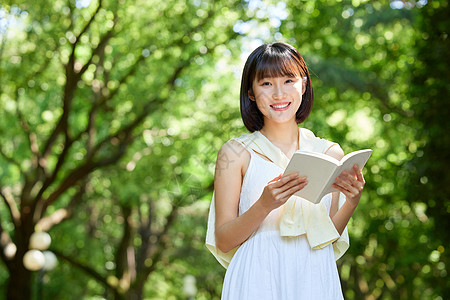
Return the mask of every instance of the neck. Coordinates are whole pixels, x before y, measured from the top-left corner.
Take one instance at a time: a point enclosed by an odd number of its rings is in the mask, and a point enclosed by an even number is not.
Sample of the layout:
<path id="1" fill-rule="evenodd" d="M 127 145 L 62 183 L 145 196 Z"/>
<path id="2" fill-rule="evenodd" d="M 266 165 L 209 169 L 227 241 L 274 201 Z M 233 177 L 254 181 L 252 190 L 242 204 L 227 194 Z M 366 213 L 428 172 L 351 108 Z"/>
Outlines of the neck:
<path id="1" fill-rule="evenodd" d="M 298 138 L 299 130 L 297 125 L 295 122 L 291 123 L 274 124 L 266 121 L 264 127 L 260 131 L 266 138 L 270 140 L 273 144 L 282 146 L 283 147 L 288 147 L 294 145 L 297 150 L 298 148 Z"/>

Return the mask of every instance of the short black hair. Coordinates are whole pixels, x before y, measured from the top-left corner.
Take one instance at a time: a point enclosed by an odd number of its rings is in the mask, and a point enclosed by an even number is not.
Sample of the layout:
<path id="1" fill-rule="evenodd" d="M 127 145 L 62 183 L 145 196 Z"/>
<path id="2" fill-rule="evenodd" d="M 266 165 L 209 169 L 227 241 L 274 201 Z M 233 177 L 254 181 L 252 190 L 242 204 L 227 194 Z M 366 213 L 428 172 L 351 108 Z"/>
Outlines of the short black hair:
<path id="1" fill-rule="evenodd" d="M 250 100 L 249 95 L 249 90 L 252 94 L 252 84 L 256 77 L 257 81 L 262 78 L 287 76 L 291 77 L 306 77 L 306 88 L 303 94 L 302 102 L 296 114 L 296 118 L 297 124 L 303 123 L 309 115 L 313 104 L 313 92 L 310 80 L 310 76 L 305 61 L 298 51 L 292 46 L 286 43 L 275 43 L 271 44 L 264 44 L 255 49 L 249 56 L 245 64 L 242 76 L 240 95 L 240 106 L 241 114 L 245 127 L 251 132 L 260 130 L 264 125 L 264 119 L 262 114 L 258 108 L 255 101 Z"/>

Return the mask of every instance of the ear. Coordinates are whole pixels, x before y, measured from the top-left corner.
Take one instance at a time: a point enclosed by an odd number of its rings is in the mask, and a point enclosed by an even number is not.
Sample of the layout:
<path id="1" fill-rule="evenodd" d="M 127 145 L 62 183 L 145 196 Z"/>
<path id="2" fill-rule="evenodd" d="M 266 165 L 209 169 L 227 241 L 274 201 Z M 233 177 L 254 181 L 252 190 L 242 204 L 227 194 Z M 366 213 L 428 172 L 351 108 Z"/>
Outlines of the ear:
<path id="1" fill-rule="evenodd" d="M 249 89 L 248 92 L 248 96 L 251 101 L 255 101 L 255 99 L 252 89 Z"/>
<path id="2" fill-rule="evenodd" d="M 305 94 L 308 81 L 307 77 L 305 76 L 303 77 L 302 78 L 302 92 L 303 96 Z"/>

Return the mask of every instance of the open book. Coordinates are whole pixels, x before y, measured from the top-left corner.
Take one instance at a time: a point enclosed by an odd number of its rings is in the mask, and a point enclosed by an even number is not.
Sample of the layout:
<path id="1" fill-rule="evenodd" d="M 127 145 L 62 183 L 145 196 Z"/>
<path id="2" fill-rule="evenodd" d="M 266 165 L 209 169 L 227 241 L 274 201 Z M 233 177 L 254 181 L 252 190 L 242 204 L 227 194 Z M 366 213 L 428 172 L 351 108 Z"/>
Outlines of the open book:
<path id="1" fill-rule="evenodd" d="M 353 165 L 357 164 L 360 170 L 364 167 L 372 152 L 370 148 L 349 153 L 343 157 L 340 161 L 326 154 L 316 152 L 312 152 L 300 150 L 295 152 L 284 173 L 285 175 L 297 172 L 301 176 L 306 176 L 308 183 L 304 188 L 295 194 L 296 195 L 312 202 L 313 203 L 317 203 L 327 194 L 337 190 L 331 187 L 337 177 L 343 170 L 352 170 Z"/>

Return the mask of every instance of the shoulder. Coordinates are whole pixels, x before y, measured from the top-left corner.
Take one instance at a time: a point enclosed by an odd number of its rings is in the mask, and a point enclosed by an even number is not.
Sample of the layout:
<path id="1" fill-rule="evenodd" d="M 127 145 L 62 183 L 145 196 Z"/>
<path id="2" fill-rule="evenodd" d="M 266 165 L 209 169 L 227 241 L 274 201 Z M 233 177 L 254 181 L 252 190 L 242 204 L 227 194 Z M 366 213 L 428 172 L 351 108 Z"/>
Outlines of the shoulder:
<path id="1" fill-rule="evenodd" d="M 329 149 L 325 151 L 325 155 L 326 154 L 330 156 L 339 160 L 341 160 L 344 156 L 345 155 L 343 150 L 340 146 L 339 144 L 334 143 Z"/>
<path id="2" fill-rule="evenodd" d="M 339 153 L 333 153 L 335 152 L 339 152 L 339 149 L 342 150 L 338 144 L 328 140 L 316 136 L 311 130 L 304 128 L 300 128 L 300 142 L 303 143 L 303 149 L 305 150 L 322 153 L 328 154 L 334 157 L 339 156 Z"/>
<path id="3" fill-rule="evenodd" d="M 231 139 L 222 145 L 218 153 L 216 165 L 216 171 L 219 170 L 237 171 L 238 169 L 241 173 L 245 173 L 245 170 L 249 163 L 250 159 L 250 154 L 243 144 L 233 139 Z"/>
<path id="4" fill-rule="evenodd" d="M 301 128 L 299 129 L 301 134 L 302 134 L 302 136 L 309 138 L 316 138 L 315 134 L 310 130 L 306 128 Z"/>
<path id="5" fill-rule="evenodd" d="M 239 160 L 245 158 L 245 156 L 251 157 L 250 156 L 250 155 L 247 150 L 248 149 L 245 149 L 244 145 L 234 139 L 230 139 L 225 143 L 222 146 L 219 151 L 219 156 L 225 156 L 230 157 L 230 158 Z"/>

